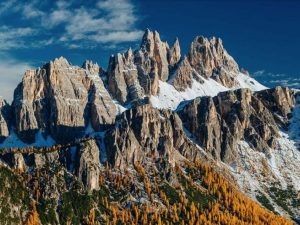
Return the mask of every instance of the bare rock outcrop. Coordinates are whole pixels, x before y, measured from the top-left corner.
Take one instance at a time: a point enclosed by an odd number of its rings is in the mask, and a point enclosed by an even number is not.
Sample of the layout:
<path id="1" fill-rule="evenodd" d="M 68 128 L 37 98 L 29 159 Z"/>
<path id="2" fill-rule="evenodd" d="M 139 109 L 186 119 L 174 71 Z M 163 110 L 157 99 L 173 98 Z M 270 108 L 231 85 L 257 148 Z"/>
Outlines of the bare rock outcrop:
<path id="1" fill-rule="evenodd" d="M 92 139 L 80 145 L 78 151 L 78 160 L 77 165 L 76 174 L 78 178 L 84 185 L 87 190 L 90 191 L 99 189 L 99 185 L 100 165 L 100 154 L 99 149 L 95 140 L 93 139 Z"/>
<path id="2" fill-rule="evenodd" d="M 92 124 L 95 130 L 99 130 L 102 124 L 112 124 L 116 113 L 116 109 L 109 94 L 105 88 L 103 83 L 99 76 L 100 68 L 95 65 L 86 64 L 86 68 L 82 68 L 73 66 L 64 58 L 59 58 L 45 65 L 40 69 L 27 71 L 24 76 L 22 81 L 15 91 L 13 105 L 16 129 L 21 139 L 27 142 L 34 142 L 37 130 L 41 130 L 52 135 L 58 142 L 66 142 L 82 135 L 93 111 Z"/>
<path id="3" fill-rule="evenodd" d="M 185 158 L 192 160 L 200 156 L 200 152 L 188 139 L 183 131 L 181 121 L 177 114 L 166 110 L 161 111 L 152 107 L 151 105 L 144 105 L 129 110 L 123 113 L 117 121 L 116 127 L 107 133 L 105 139 L 108 162 L 117 167 L 123 167 L 129 164 L 133 164 L 136 162 L 146 162 L 148 158 L 152 156 L 159 157 L 159 156 L 167 158 L 171 164 L 178 163 Z"/>
<path id="4" fill-rule="evenodd" d="M 261 91 L 255 93 L 255 94 L 263 103 L 269 110 L 273 112 L 273 114 L 277 121 L 282 123 L 281 126 L 282 124 L 285 128 L 288 124 L 289 122 L 289 115 L 292 111 L 292 109 L 295 103 L 295 96 L 296 92 L 292 90 L 291 90 L 287 87 L 275 87 L 277 88 L 268 89 Z"/>
<path id="5" fill-rule="evenodd" d="M 185 58 L 181 61 L 172 75 L 172 77 L 169 82 L 174 86 L 176 90 L 180 91 L 184 91 L 187 88 L 192 88 L 193 78 L 197 76 L 195 73 L 188 60 L 187 57 L 183 57 Z"/>
<path id="6" fill-rule="evenodd" d="M 12 155 L 13 159 L 13 163 L 12 161 L 13 167 L 14 169 L 22 173 L 27 171 L 27 166 L 24 159 L 23 155 L 20 153 L 16 153 Z"/>
<path id="7" fill-rule="evenodd" d="M 107 71 L 108 79 L 108 86 L 110 91 L 115 99 L 122 103 L 132 100 L 140 99 L 144 96 L 144 91 L 139 82 L 138 77 L 138 73 L 136 65 L 134 63 L 134 57 L 133 53 L 130 48 L 124 55 L 119 53 L 115 56 L 111 56 L 109 63 L 108 72 Z"/>
<path id="8" fill-rule="evenodd" d="M 168 54 L 168 58 L 169 66 L 172 67 L 173 67 L 180 61 L 181 57 L 181 51 L 179 41 L 177 37 L 173 45 L 169 50 Z"/>
<path id="9" fill-rule="evenodd" d="M 197 36 L 194 40 L 191 45 L 189 56 L 189 60 L 192 67 L 202 76 L 206 78 L 212 78 L 214 79 L 223 85 L 230 88 L 237 84 L 234 76 L 239 72 L 239 68 L 237 64 L 231 56 L 227 52 L 224 48 L 221 40 L 219 37 L 218 39 L 214 37 L 210 39 L 208 39 L 202 36 Z"/>
<path id="10" fill-rule="evenodd" d="M 265 151 L 275 146 L 275 140 L 278 135 L 279 129 L 273 115 L 273 112 L 269 110 L 259 98 L 248 89 L 238 89 L 238 90 L 219 93 L 216 97 L 200 97 L 188 103 L 179 113 L 182 119 L 184 126 L 192 133 L 203 148 L 216 158 L 224 161 L 228 163 L 234 162 L 236 155 L 236 144 L 240 141 L 245 140 L 251 146 L 258 151 Z"/>
<path id="11" fill-rule="evenodd" d="M 170 49 L 166 42 L 161 41 L 159 33 L 155 31 L 153 32 L 147 29 L 145 32 L 139 49 L 134 52 L 130 49 L 124 54 L 119 53 L 110 57 L 109 64 L 107 71 L 107 81 L 109 90 L 114 98 L 123 104 L 129 101 L 135 101 L 141 99 L 146 95 L 156 95 L 159 91 L 159 80 L 163 81 L 167 81 L 169 77 L 170 71 L 172 69 L 177 65 L 180 60 L 181 56 L 180 48 L 178 38 Z"/>
<path id="12" fill-rule="evenodd" d="M 10 133 L 11 117 L 11 108 L 7 102 L 3 99 L 0 96 L 0 143 L 4 141 L 4 139 L 8 137 Z"/>

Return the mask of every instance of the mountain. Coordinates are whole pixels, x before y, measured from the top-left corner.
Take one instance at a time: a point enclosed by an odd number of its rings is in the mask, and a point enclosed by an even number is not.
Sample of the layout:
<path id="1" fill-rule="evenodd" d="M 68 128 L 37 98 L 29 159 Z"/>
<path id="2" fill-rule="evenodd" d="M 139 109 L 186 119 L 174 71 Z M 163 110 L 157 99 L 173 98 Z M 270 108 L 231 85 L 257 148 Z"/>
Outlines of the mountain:
<path id="1" fill-rule="evenodd" d="M 300 154 L 299 149 L 300 123 L 299 92 L 285 87 L 267 88 L 259 83 L 237 64 L 224 48 L 221 39 L 196 36 L 186 56 L 181 52 L 180 43 L 177 38 L 172 46 L 160 39 L 159 33 L 147 29 L 137 50 L 128 49 L 125 53 L 110 56 L 107 70 L 90 61 L 85 61 L 81 67 L 72 65 L 62 56 L 35 70 L 26 71 L 22 80 L 15 90 L 12 105 L 0 98 L 0 183 L 2 192 L 0 214 L 0 221 L 4 224 L 293 224 L 300 215 L 299 206 Z"/>

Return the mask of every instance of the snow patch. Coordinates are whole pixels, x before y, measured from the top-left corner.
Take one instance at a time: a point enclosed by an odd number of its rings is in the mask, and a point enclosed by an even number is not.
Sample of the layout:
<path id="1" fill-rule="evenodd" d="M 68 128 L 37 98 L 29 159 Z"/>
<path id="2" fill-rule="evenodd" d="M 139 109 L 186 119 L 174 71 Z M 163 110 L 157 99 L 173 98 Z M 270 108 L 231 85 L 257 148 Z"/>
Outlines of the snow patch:
<path id="1" fill-rule="evenodd" d="M 235 88 L 248 88 L 253 91 L 258 91 L 263 90 L 268 88 L 266 87 L 251 77 L 245 74 L 241 73 L 239 73 L 236 77 L 236 78 L 239 83 L 239 85 Z"/>
<path id="2" fill-rule="evenodd" d="M 182 92 L 177 91 L 172 85 L 166 82 L 159 81 L 159 85 L 160 89 L 158 96 L 150 96 L 150 100 L 153 106 L 160 109 L 168 109 L 175 110 L 181 102 L 193 99 L 200 96 L 216 96 L 220 92 L 229 90 L 227 88 L 218 83 L 212 79 L 203 79 L 204 83 L 202 84 L 197 81 L 193 79 L 192 87 L 187 89 Z"/>
<path id="3" fill-rule="evenodd" d="M 35 142 L 31 144 L 24 143 L 17 135 L 14 129 L 12 129 L 10 133 L 10 136 L 6 138 L 2 144 L 0 144 L 0 148 L 22 148 L 34 146 L 37 147 L 49 147 L 55 145 L 56 142 L 55 142 L 51 136 L 47 136 L 45 139 L 44 137 L 41 130 L 38 131 L 35 137 Z"/>

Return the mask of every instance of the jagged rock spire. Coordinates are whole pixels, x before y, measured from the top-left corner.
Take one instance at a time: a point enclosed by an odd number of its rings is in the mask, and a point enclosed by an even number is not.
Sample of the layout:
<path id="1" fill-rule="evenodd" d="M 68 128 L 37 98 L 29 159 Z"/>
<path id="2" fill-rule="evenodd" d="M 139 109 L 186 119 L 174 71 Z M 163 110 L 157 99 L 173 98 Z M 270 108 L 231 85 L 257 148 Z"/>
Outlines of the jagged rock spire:
<path id="1" fill-rule="evenodd" d="M 170 50 L 169 51 L 168 57 L 169 65 L 173 67 L 175 65 L 180 61 L 181 57 L 181 51 L 180 47 L 179 40 L 180 39 L 176 38 L 174 43 Z"/>
<path id="2" fill-rule="evenodd" d="M 222 40 L 214 37 L 210 39 L 208 39 L 202 36 L 197 36 L 192 43 L 189 54 L 189 60 L 192 67 L 194 67 L 197 72 L 202 76 L 206 78 L 213 78 L 225 86 L 230 88 L 236 85 L 236 80 L 232 76 L 232 74 L 237 75 L 239 72 L 239 68 L 237 64 L 231 56 L 227 52 L 223 47 Z"/>

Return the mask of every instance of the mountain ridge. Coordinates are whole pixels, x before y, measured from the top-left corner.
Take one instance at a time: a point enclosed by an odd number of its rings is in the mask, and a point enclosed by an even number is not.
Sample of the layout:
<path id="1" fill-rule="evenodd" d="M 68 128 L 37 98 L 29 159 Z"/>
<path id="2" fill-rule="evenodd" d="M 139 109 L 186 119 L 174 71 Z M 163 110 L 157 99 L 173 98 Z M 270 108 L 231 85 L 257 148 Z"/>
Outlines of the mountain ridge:
<path id="1" fill-rule="evenodd" d="M 161 86 L 171 84 L 170 88 L 175 88 L 176 94 L 182 100 L 195 98 L 200 95 L 215 95 L 219 92 L 212 89 L 216 88 L 223 91 L 233 88 L 249 86 L 251 88 L 261 89 L 265 87 L 252 80 L 247 75 L 240 72 L 237 64 L 223 47 L 221 39 L 213 38 L 209 39 L 199 36 L 194 39 L 188 56 L 181 56 L 179 40 L 175 40 L 174 44 L 170 49 L 168 43 L 161 41 L 158 32 L 153 32 L 147 29 L 143 37 L 140 48 L 134 51 L 130 49 L 126 53 L 110 57 L 107 71 L 90 61 L 85 61 L 81 67 L 71 65 L 65 58 L 61 57 L 49 62 L 37 70 L 28 70 L 25 74 L 22 81 L 15 90 L 14 97 L 11 107 L 14 115 L 10 124 L 14 125 L 15 132 L 24 143 L 33 143 L 36 135 L 39 130 L 46 136 L 50 135 L 58 142 L 69 141 L 84 134 L 84 130 L 89 124 L 88 117 L 90 117 L 93 129 L 97 131 L 114 121 L 119 105 L 138 105 L 150 96 L 150 100 L 157 101 L 157 97 L 162 93 Z M 171 104 L 176 100 L 170 99 L 167 104 Z M 188 90 L 192 90 L 192 94 L 184 94 Z M 64 103 L 71 106 L 64 109 Z M 211 87 L 206 87 L 206 82 L 210 83 Z M 243 80 L 249 80 L 247 85 Z M 193 91 L 193 85 L 198 87 Z M 70 136 L 64 136 L 67 132 Z M 174 109 L 175 106 L 168 106 Z"/>
<path id="2" fill-rule="evenodd" d="M 182 221 L 193 223 L 197 221 L 206 224 L 222 222 L 221 216 L 236 224 L 281 224 L 292 224 L 287 220 L 272 213 L 278 213 L 282 216 L 296 220 L 299 216 L 300 170 L 297 165 L 300 161 L 300 154 L 297 145 L 300 134 L 298 130 L 299 92 L 282 87 L 268 89 L 249 76 L 225 50 L 221 39 L 196 36 L 187 55 L 182 55 L 178 38 L 171 47 L 161 40 L 158 32 L 146 30 L 139 49 L 135 50 L 129 49 L 124 53 L 110 56 L 107 71 L 91 61 L 85 61 L 81 67 L 72 65 L 63 57 L 50 61 L 41 68 L 25 72 L 24 78 L 15 90 L 13 103 L 9 105 L 5 100 L 0 99 L 0 162 L 5 180 L 17 176 L 16 186 L 21 182 L 20 189 L 28 202 L 27 193 L 32 195 L 32 206 L 26 204 L 26 215 L 15 216 L 21 220 L 37 218 L 33 224 L 67 224 L 71 221 L 75 224 L 89 224 L 106 223 L 110 220 L 123 221 L 125 214 L 139 224 L 151 218 L 156 225 L 163 219 L 179 225 L 179 219 L 170 219 L 180 217 Z M 159 208 L 160 219 L 148 209 L 149 205 Z M 88 210 L 80 208 L 73 200 L 89 204 Z M 183 205 L 194 213 L 191 215 L 182 209 Z M 19 203 L 8 200 L 10 205 L 20 207 Z M 150 214 L 139 216 L 144 209 Z M 245 205 L 252 207 L 248 215 Z M 248 195 L 254 202 L 243 195 L 240 191 Z M 127 206 L 132 207 L 133 212 L 127 210 Z M 5 190 L 11 188 L 8 183 Z M 181 214 L 177 216 L 177 208 Z M 192 215 L 194 220 L 189 220 Z"/>

